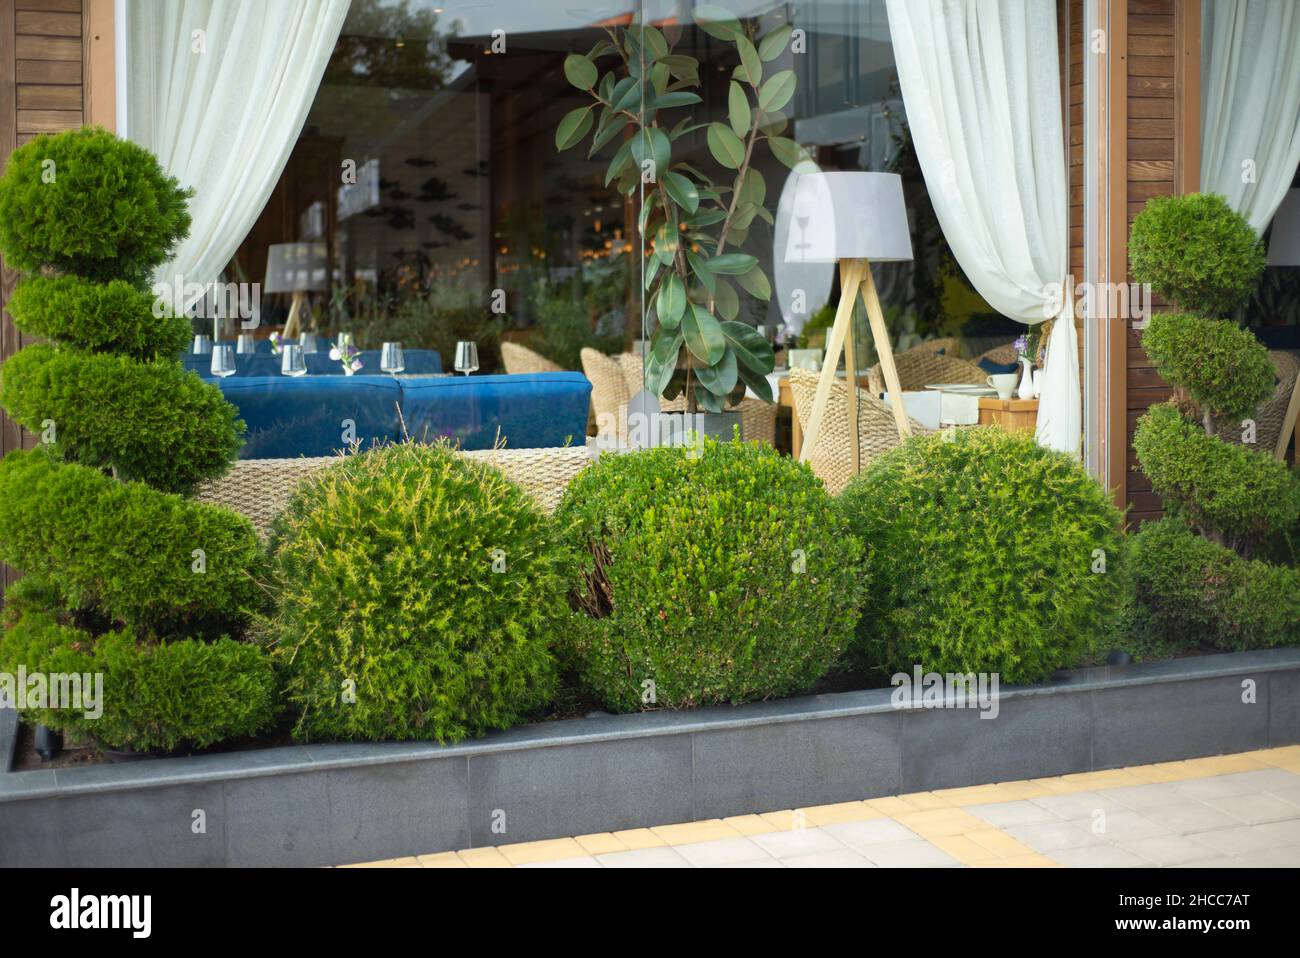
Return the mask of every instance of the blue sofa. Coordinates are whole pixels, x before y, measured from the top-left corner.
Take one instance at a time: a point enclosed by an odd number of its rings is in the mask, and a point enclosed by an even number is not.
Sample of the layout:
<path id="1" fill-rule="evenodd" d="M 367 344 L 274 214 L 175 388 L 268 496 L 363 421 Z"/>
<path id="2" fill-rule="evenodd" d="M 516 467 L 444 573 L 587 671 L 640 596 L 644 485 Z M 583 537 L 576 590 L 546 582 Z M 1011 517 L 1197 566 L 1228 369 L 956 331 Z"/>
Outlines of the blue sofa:
<path id="1" fill-rule="evenodd" d="M 322 376 L 234 376 L 215 381 L 247 425 L 246 441 L 239 457 L 243 459 L 290 458 L 331 455 L 355 440 L 365 447 L 403 438 L 402 421 L 411 439 L 430 442 L 446 437 L 465 450 L 492 448 L 499 436 L 510 449 L 551 447 L 584 442 L 591 385 L 579 372 L 515 375 L 398 379 L 386 375 Z"/>

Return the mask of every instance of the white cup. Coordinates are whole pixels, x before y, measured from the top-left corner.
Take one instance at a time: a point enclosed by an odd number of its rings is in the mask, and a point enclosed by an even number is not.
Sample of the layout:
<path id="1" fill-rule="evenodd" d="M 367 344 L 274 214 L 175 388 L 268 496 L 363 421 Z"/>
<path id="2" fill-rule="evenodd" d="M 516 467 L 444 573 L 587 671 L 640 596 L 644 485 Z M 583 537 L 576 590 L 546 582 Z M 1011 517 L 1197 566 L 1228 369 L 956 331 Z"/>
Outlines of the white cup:
<path id="1" fill-rule="evenodd" d="M 1014 393 L 1018 378 L 1016 373 L 1007 373 L 987 376 L 987 383 L 996 390 L 1000 399 L 1005 400 L 1011 399 Z"/>

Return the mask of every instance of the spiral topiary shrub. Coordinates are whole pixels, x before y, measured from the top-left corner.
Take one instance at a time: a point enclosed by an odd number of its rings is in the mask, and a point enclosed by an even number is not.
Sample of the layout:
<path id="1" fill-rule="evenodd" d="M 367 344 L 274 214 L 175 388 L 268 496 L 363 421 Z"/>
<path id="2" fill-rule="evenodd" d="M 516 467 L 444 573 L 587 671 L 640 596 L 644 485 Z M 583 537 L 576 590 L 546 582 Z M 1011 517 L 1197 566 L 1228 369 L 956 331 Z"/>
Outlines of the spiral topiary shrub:
<path id="1" fill-rule="evenodd" d="M 1187 312 L 1211 318 L 1229 316 L 1248 301 L 1267 262 L 1261 239 L 1245 219 L 1232 209 L 1222 195 L 1198 193 L 1174 197 L 1153 197 L 1134 221 L 1128 246 L 1132 276 L 1140 283 L 1147 283 L 1163 298 L 1178 304 Z"/>
<path id="2" fill-rule="evenodd" d="M 0 398 L 14 419 L 41 437 L 43 448 L 9 455 L 0 465 L 0 558 L 37 581 L 19 595 L 24 614 L 11 621 L 4 645 L 8 661 L 37 671 L 50 663 L 78 664 L 106 675 L 105 712 L 91 723 L 63 710 L 43 713 L 43 722 L 111 746 L 145 748 L 208 744 L 265 727 L 277 703 L 265 650 L 235 641 L 264 601 L 259 583 L 259 544 L 251 523 L 231 512 L 180 498 L 199 482 L 222 474 L 237 451 L 242 424 L 216 387 L 183 370 L 178 358 L 187 335 L 186 320 L 158 315 L 146 284 L 188 231 L 187 195 L 148 152 L 98 129 L 38 137 L 13 153 L 0 183 L 0 250 L 8 266 L 32 272 L 16 289 L 10 306 L 19 329 L 53 341 L 28 346 L 6 361 L 0 373 Z"/>
<path id="3" fill-rule="evenodd" d="M 1104 489 L 1070 458 L 1041 448 L 1031 435 L 990 428 L 916 438 L 878 458 L 846 488 L 838 501 L 854 533 L 868 545 L 861 576 L 870 583 L 853 658 L 863 668 L 910 672 L 918 664 L 926 671 L 999 673 L 1002 682 L 1033 682 L 1047 678 L 1056 669 L 1077 665 L 1107 633 L 1111 619 L 1119 613 L 1125 591 L 1126 559 L 1121 516 Z"/>
<path id="4" fill-rule="evenodd" d="M 558 679 L 551 648 L 569 617 L 563 593 L 565 557 L 549 522 L 528 496 L 494 469 L 456 455 L 447 447 L 398 443 L 348 457 L 304 482 L 273 527 L 271 543 L 278 610 L 265 626 L 297 717 L 293 734 L 300 739 L 432 739 L 445 743 L 510 725 L 551 699 Z"/>
<path id="5" fill-rule="evenodd" d="M 1186 390 L 1217 418 L 1240 419 L 1251 415 L 1260 404 L 1271 396 L 1275 388 L 1276 373 L 1267 349 L 1252 333 L 1232 323 L 1181 313 L 1164 313 L 1153 316 L 1142 337 L 1143 348 L 1169 386 Z"/>
<path id="6" fill-rule="evenodd" d="M 835 664 L 851 637 L 861 585 L 853 569 L 862 549 L 809 469 L 760 444 L 706 442 L 697 450 L 670 448 L 603 457 L 573 479 L 555 516 L 577 557 L 571 601 L 581 612 L 562 642 L 564 656 L 591 690 L 611 709 L 628 712 L 648 707 L 682 708 L 777 697 L 805 690 Z"/>

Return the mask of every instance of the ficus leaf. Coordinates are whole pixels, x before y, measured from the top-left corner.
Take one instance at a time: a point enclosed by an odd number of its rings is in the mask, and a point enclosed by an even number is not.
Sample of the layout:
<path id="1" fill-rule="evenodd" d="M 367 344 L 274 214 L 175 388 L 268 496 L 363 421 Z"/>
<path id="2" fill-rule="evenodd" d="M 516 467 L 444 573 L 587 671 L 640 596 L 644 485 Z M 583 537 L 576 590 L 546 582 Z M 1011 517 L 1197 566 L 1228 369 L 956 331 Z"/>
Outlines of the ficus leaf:
<path id="1" fill-rule="evenodd" d="M 668 171 L 661 176 L 663 184 L 671 199 L 690 214 L 694 214 L 699 209 L 699 197 L 697 189 L 688 177 L 674 171 Z"/>
<path id="2" fill-rule="evenodd" d="M 557 150 L 562 151 L 569 149 L 581 141 L 593 125 L 592 106 L 575 109 L 567 113 L 556 128 L 555 141 Z"/>
<path id="3" fill-rule="evenodd" d="M 679 276 L 671 270 L 665 277 L 658 290 L 656 310 L 660 323 L 670 329 L 675 329 L 679 325 L 687 304 L 685 288 Z"/>
<path id="4" fill-rule="evenodd" d="M 591 58 L 578 54 L 571 54 L 565 58 L 564 65 L 565 76 L 574 87 L 584 91 L 589 90 L 596 85 L 598 74 L 597 68 Z"/>
<path id="5" fill-rule="evenodd" d="M 738 169 L 744 161 L 744 146 L 739 137 L 726 125 L 717 122 L 709 123 L 707 138 L 708 145 L 713 156 L 719 163 L 732 169 Z"/>
<path id="6" fill-rule="evenodd" d="M 728 117 L 731 128 L 737 137 L 743 138 L 749 131 L 752 119 L 752 115 L 749 99 L 742 86 L 733 80 L 729 86 Z"/>
<path id="7" fill-rule="evenodd" d="M 726 342 L 720 323 L 705 307 L 692 303 L 682 318 L 682 329 L 687 347 L 696 358 L 707 365 L 712 365 L 721 359 L 726 349 Z"/>
<path id="8" fill-rule="evenodd" d="M 785 49 L 789 42 L 792 32 L 792 25 L 785 24 L 767 33 L 760 41 L 758 51 L 761 61 L 770 62 L 776 59 Z"/>
<path id="9" fill-rule="evenodd" d="M 760 87 L 758 95 L 759 108 L 766 112 L 781 110 L 792 98 L 797 85 L 797 79 L 793 70 L 784 70 L 773 75 Z"/>

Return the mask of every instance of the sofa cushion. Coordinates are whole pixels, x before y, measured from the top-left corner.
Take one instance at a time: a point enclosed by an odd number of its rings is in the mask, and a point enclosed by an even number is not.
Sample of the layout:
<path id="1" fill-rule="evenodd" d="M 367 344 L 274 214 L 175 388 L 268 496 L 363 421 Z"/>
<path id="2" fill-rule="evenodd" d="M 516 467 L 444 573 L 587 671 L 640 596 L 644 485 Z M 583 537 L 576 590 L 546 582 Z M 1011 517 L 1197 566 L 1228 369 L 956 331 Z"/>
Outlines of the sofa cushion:
<path id="1" fill-rule="evenodd" d="M 583 444 L 592 384 L 581 374 L 573 371 L 514 375 L 464 376 L 402 380 L 402 411 L 410 438 L 429 442 L 446 437 L 466 450 L 490 449 L 500 441 L 513 450 Z"/>
<path id="2" fill-rule="evenodd" d="M 236 406 L 247 427 L 245 444 L 240 453 L 240 459 L 294 458 L 328 456 L 346 448 L 353 437 L 363 448 L 401 438 L 399 407 L 402 391 L 398 381 L 389 376 L 318 376 L 291 377 L 279 376 L 233 376 L 218 382 L 226 399 Z"/>

